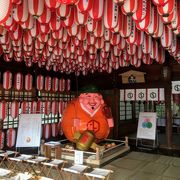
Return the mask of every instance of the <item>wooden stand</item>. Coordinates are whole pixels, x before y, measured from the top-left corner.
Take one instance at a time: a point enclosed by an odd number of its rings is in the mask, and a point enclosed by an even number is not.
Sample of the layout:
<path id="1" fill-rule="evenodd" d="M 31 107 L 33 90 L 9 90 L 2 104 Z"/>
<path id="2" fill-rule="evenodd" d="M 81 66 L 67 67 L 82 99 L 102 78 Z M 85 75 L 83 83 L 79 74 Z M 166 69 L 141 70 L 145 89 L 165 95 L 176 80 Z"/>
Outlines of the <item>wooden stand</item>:
<path id="1" fill-rule="evenodd" d="M 57 159 L 61 159 L 61 146 L 59 145 L 54 146 L 53 144 L 53 146 L 47 145 L 44 144 L 44 153 L 45 157 L 50 159 L 54 158 Z"/>

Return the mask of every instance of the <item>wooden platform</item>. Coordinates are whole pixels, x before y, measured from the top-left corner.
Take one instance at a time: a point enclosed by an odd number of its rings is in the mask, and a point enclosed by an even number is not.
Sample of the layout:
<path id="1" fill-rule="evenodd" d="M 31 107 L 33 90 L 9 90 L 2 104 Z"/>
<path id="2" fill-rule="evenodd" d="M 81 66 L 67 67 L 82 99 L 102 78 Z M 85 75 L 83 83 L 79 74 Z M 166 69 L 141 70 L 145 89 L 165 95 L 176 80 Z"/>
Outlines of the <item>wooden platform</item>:
<path id="1" fill-rule="evenodd" d="M 130 150 L 130 148 L 128 145 L 127 138 L 125 141 L 109 140 L 105 140 L 108 142 L 115 142 L 116 144 L 117 145 L 113 147 L 102 151 L 102 152 L 97 151 L 97 152 L 82 151 L 84 152 L 84 164 L 87 164 L 91 166 L 92 167 L 101 167 L 101 166 L 106 164 L 111 161 L 121 156 Z M 76 150 L 68 150 L 64 148 L 62 148 L 62 151 L 61 158 L 70 161 L 74 161 L 74 151 Z"/>

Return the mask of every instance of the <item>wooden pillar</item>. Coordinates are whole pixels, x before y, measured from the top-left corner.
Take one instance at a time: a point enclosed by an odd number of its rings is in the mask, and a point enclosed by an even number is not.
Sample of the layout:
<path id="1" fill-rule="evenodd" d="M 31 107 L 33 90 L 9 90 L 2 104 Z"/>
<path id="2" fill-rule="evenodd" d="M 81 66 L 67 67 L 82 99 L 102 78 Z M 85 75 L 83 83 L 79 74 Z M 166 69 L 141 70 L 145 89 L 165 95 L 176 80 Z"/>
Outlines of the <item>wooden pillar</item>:
<path id="1" fill-rule="evenodd" d="M 119 139 L 119 133 L 120 135 L 119 130 L 119 122 L 120 124 L 119 119 L 120 119 L 119 114 L 119 89 L 115 88 L 114 89 L 114 118 L 113 116 L 114 122 L 114 128 L 112 129 L 114 129 L 113 133 L 114 131 L 113 135 L 115 139 Z"/>
<path id="2" fill-rule="evenodd" d="M 171 92 L 172 94 L 171 89 L 171 68 L 167 66 L 164 66 L 163 69 L 163 74 L 165 86 L 165 109 L 166 125 L 166 145 L 168 149 L 171 149 L 172 147 L 172 118 L 171 101 Z"/>

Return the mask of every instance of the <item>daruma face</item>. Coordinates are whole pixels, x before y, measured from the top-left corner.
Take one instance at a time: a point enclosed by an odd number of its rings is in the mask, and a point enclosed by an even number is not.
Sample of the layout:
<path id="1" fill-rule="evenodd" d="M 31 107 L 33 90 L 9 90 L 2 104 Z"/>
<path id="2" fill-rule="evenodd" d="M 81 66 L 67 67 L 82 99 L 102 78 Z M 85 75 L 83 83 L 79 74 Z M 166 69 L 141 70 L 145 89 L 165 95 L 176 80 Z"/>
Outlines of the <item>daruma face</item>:
<path id="1" fill-rule="evenodd" d="M 93 112 L 97 110 L 100 106 L 100 105 L 104 103 L 104 102 L 101 95 L 97 93 L 82 93 L 79 97 L 79 101 L 81 105 L 82 103 L 82 106 L 90 112 Z"/>

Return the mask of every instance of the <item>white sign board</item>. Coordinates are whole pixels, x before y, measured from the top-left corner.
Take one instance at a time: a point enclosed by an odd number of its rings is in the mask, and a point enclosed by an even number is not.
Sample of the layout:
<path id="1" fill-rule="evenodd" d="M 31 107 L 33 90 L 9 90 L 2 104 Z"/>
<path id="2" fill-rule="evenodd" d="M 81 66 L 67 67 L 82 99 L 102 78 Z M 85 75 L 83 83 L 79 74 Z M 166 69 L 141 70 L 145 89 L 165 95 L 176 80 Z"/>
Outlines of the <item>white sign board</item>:
<path id="1" fill-rule="evenodd" d="M 157 117 L 156 113 L 152 112 L 140 112 L 139 117 L 137 133 L 137 138 L 144 139 L 146 139 L 155 140 L 156 136 L 156 117 Z"/>
<path id="2" fill-rule="evenodd" d="M 150 89 L 147 89 L 147 100 L 150 101 L 158 101 L 159 100 L 158 97 L 158 88 L 154 88 Z"/>
<path id="3" fill-rule="evenodd" d="M 136 100 L 139 101 L 146 101 L 146 89 L 136 89 Z"/>
<path id="4" fill-rule="evenodd" d="M 83 164 L 83 151 L 81 151 L 75 150 L 74 159 L 74 164 Z"/>
<path id="5" fill-rule="evenodd" d="M 180 94 L 180 81 L 172 81 L 172 94 Z"/>
<path id="6" fill-rule="evenodd" d="M 134 101 L 135 99 L 135 89 L 126 89 L 125 92 L 125 100 L 128 101 Z"/>
<path id="7" fill-rule="evenodd" d="M 18 131 L 17 136 L 16 147 L 38 147 L 40 146 L 41 132 L 41 114 L 21 114 L 19 121 Z"/>

